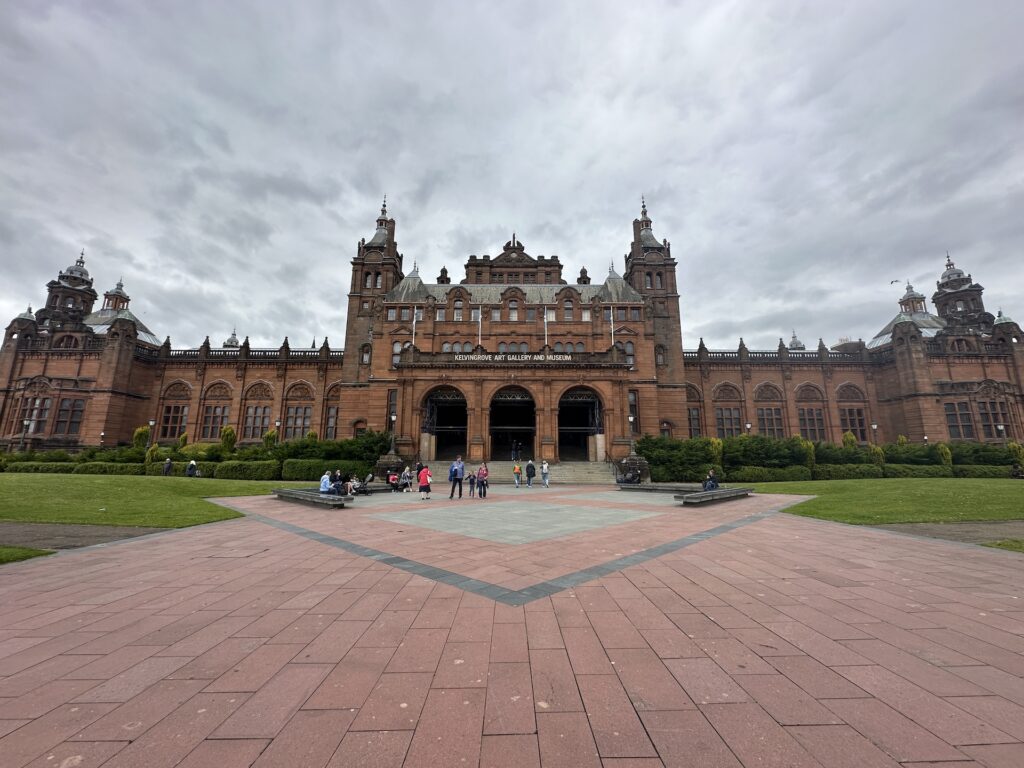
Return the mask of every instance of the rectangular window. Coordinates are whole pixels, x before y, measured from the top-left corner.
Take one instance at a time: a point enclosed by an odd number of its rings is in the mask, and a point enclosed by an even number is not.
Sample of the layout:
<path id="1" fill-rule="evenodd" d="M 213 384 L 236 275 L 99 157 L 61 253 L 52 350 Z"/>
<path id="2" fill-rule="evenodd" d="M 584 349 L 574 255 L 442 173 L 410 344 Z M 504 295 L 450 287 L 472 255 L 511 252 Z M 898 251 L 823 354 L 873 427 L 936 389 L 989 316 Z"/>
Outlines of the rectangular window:
<path id="1" fill-rule="evenodd" d="M 470 311 L 470 318 L 472 322 L 479 322 L 480 318 L 481 311 L 479 307 L 473 307 Z"/>
<path id="2" fill-rule="evenodd" d="M 202 426 L 201 424 L 201 439 L 208 440 L 214 440 L 219 439 L 221 428 L 228 425 L 230 406 L 216 406 L 208 405 L 204 407 Z"/>
<path id="3" fill-rule="evenodd" d="M 392 431 L 393 427 L 393 422 L 391 418 L 393 414 L 397 416 L 397 409 L 398 389 L 388 389 L 388 399 L 387 410 L 385 416 L 385 431 Z M 396 418 L 395 423 L 398 422 Z"/>
<path id="4" fill-rule="evenodd" d="M 640 428 L 638 406 L 638 392 L 632 389 L 628 393 L 628 401 L 629 409 L 628 413 L 630 417 L 630 429 L 633 434 L 640 434 Z"/>
<path id="5" fill-rule="evenodd" d="M 491 313 L 491 322 L 500 322 L 501 318 L 501 312 L 500 308 L 492 308 Z"/>
<path id="6" fill-rule="evenodd" d="M 164 408 L 160 428 L 160 438 L 165 439 L 174 439 L 186 432 L 189 407 L 188 405 L 165 405 Z"/>
<path id="7" fill-rule="evenodd" d="M 309 432 L 311 424 L 312 406 L 288 406 L 286 410 L 286 414 L 284 438 L 285 440 L 302 438 Z"/>
<path id="8" fill-rule="evenodd" d="M 689 438 L 701 437 L 701 415 L 699 407 L 688 407 L 688 420 Z"/>
<path id="9" fill-rule="evenodd" d="M 740 419 L 740 408 L 727 408 L 717 407 L 715 411 L 717 435 L 720 438 L 736 436 L 742 434 Z"/>
<path id="10" fill-rule="evenodd" d="M 519 316 L 517 307 L 510 307 L 508 311 L 508 315 L 509 321 L 515 322 L 518 321 Z"/>
<path id="11" fill-rule="evenodd" d="M 459 308 L 455 308 L 457 309 L 453 309 L 453 321 L 460 322 L 463 320 L 463 309 Z"/>
<path id="12" fill-rule="evenodd" d="M 533 284 L 536 282 L 536 278 L 535 273 L 524 273 L 524 284 Z"/>
<path id="13" fill-rule="evenodd" d="M 29 423 L 27 432 L 30 434 L 41 434 L 46 432 L 48 417 L 51 405 L 51 398 L 28 398 L 23 402 L 21 423 L 18 428 L 23 432 L 25 429 L 24 421 L 28 419 Z"/>
<path id="14" fill-rule="evenodd" d="M 409 307 L 402 307 L 400 311 L 400 319 L 403 321 L 407 321 L 411 319 L 411 312 Z"/>
<path id="15" fill-rule="evenodd" d="M 337 434 L 338 406 L 330 406 L 327 408 L 325 432 L 324 437 L 328 440 L 333 440 L 337 439 Z"/>
<path id="16" fill-rule="evenodd" d="M 395 321 L 397 318 L 397 308 L 389 307 L 387 310 L 387 321 Z"/>
<path id="17" fill-rule="evenodd" d="M 782 418 L 782 408 L 757 408 L 758 432 L 765 436 L 773 438 L 784 438 L 784 428 Z"/>
<path id="18" fill-rule="evenodd" d="M 505 278 L 504 273 L 493 273 L 493 283 L 505 283 Z"/>
<path id="19" fill-rule="evenodd" d="M 536 319 L 536 308 L 531 307 L 526 309 L 526 322 L 534 322 Z"/>
<path id="20" fill-rule="evenodd" d="M 951 439 L 960 439 L 971 440 L 975 438 L 975 434 L 969 402 L 964 401 L 960 402 L 949 402 L 944 404 L 947 425 Z M 986 410 L 982 410 L 986 403 L 979 403 L 979 411 L 981 418 L 983 434 L 985 431 L 985 424 Z"/>
<path id="21" fill-rule="evenodd" d="M 420 307 L 416 307 L 414 310 L 414 316 L 415 320 L 419 322 L 423 321 L 424 317 L 424 310 Z"/>
<path id="22" fill-rule="evenodd" d="M 246 406 L 245 417 L 243 428 L 243 439 L 247 440 L 252 439 L 261 439 L 269 430 L 270 426 L 271 406 Z"/>
<path id="23" fill-rule="evenodd" d="M 626 321 L 626 307 L 616 307 L 615 316 L 617 321 Z"/>
<path id="24" fill-rule="evenodd" d="M 81 399 L 61 399 L 59 406 L 54 429 L 54 434 L 78 434 L 80 431 L 80 427 L 84 410 L 85 401 Z"/>
<path id="25" fill-rule="evenodd" d="M 556 309 L 553 307 L 545 307 L 545 317 L 548 322 L 556 322 Z"/>
<path id="26" fill-rule="evenodd" d="M 581 308 L 581 320 L 585 322 L 591 322 L 591 312 L 590 308 Z"/>
<path id="27" fill-rule="evenodd" d="M 604 320 L 611 323 L 612 317 L 612 307 L 605 307 L 603 311 Z"/>
<path id="28" fill-rule="evenodd" d="M 798 408 L 798 418 L 801 437 L 812 442 L 818 442 L 825 440 L 825 431 L 823 414 L 823 410 L 819 408 Z"/>
<path id="29" fill-rule="evenodd" d="M 641 317 L 641 312 L 640 308 L 636 307 L 632 307 L 630 310 L 630 319 L 633 321 L 640 321 Z"/>
<path id="30" fill-rule="evenodd" d="M 446 317 L 446 310 L 442 308 L 436 309 L 436 313 L 435 317 L 436 321 L 441 322 L 445 321 Z"/>
<path id="31" fill-rule="evenodd" d="M 567 304 L 563 310 L 563 321 L 570 322 L 574 320 L 574 310 L 571 304 Z"/>
<path id="32" fill-rule="evenodd" d="M 991 401 L 978 401 L 979 421 L 983 437 L 989 439 L 1003 437 L 1009 425 L 1007 406 L 1005 402 Z M 1004 426 L 1004 431 L 1000 432 L 997 428 L 998 424 Z"/>
<path id="33" fill-rule="evenodd" d="M 863 408 L 839 408 L 842 433 L 851 432 L 859 442 L 866 442 L 867 438 L 866 433 L 866 426 Z"/>

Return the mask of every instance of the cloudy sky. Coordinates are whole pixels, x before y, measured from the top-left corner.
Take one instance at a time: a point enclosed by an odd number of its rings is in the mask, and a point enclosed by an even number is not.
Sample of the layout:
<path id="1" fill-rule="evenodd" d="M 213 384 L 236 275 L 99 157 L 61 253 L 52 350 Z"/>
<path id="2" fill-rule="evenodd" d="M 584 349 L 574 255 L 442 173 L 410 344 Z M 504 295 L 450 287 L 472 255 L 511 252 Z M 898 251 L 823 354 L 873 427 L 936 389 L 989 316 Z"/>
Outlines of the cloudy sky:
<path id="1" fill-rule="evenodd" d="M 468 254 L 498 254 L 514 229 L 532 255 L 560 255 L 571 282 L 582 265 L 600 280 L 613 260 L 620 273 L 642 194 L 646 196 L 656 235 L 670 239 L 678 263 L 685 347 L 735 348 L 741 335 L 750 348 L 772 348 L 794 328 L 806 343 L 872 336 L 895 314 L 905 279 L 930 296 L 948 252 L 986 288 L 986 305 L 1024 321 L 1024 44 L 1024 4 L 1018 2 L 780 2 L 386 2 L 56 2 L 8 0 L 0 12 L 0 319 L 41 304 L 47 283 L 83 249 L 100 294 L 122 276 L 134 310 L 160 339 L 169 334 L 175 347 L 197 346 L 207 334 L 216 346 L 236 327 L 256 347 L 343 341 L 350 263 L 360 237 L 370 237 L 385 193 L 408 271 L 415 260 L 428 282 L 446 265 L 457 281 Z"/>

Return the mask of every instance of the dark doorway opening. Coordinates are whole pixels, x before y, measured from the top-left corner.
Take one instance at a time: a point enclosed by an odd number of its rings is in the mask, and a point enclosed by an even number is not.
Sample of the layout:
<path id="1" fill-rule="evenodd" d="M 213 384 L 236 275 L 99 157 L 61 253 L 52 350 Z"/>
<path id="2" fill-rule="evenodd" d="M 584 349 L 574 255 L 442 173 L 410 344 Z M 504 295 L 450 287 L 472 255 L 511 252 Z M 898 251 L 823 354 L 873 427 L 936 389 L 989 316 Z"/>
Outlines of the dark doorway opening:
<path id="1" fill-rule="evenodd" d="M 594 391 L 585 387 L 575 387 L 567 392 L 560 398 L 558 413 L 558 453 L 560 461 L 595 461 L 602 459 L 594 454 L 594 442 L 591 438 L 602 430 L 600 400 Z"/>
<path id="2" fill-rule="evenodd" d="M 512 461 L 514 444 L 519 445 L 518 460 L 525 461 L 536 457 L 536 409 L 532 396 L 523 387 L 507 387 L 497 392 L 492 399 L 490 409 L 490 432 L 491 444 L 490 459 L 494 461 Z"/>
<path id="3" fill-rule="evenodd" d="M 463 394 L 453 387 L 442 387 L 431 392 L 426 399 L 422 431 L 434 435 L 434 460 L 453 459 L 458 455 L 465 455 L 467 442 L 467 425 L 468 421 L 466 400 Z"/>

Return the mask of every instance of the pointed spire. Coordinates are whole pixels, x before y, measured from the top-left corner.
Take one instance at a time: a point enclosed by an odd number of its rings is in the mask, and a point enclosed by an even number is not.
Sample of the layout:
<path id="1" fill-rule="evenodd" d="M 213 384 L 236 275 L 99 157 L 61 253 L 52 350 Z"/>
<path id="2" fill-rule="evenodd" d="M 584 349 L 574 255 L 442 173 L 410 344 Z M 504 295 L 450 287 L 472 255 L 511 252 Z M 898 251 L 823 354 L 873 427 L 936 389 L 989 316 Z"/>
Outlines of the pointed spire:
<path id="1" fill-rule="evenodd" d="M 76 261 L 77 266 L 84 266 L 84 257 L 85 251 L 84 246 L 81 251 L 78 259 Z"/>
<path id="2" fill-rule="evenodd" d="M 641 218 L 643 220 L 648 218 L 648 214 L 644 195 L 642 195 L 641 200 L 642 201 Z"/>
<path id="3" fill-rule="evenodd" d="M 418 266 L 416 261 L 414 260 L 412 271 L 410 273 L 409 277 L 414 277 L 419 278 Z"/>
<path id="4" fill-rule="evenodd" d="M 947 249 L 947 258 L 946 263 L 945 265 L 947 269 L 951 269 L 955 267 L 955 266 L 951 258 L 949 251 Z"/>
<path id="5" fill-rule="evenodd" d="M 383 197 L 383 201 L 381 211 L 381 216 L 386 218 L 387 214 L 387 200 L 386 193 Z"/>

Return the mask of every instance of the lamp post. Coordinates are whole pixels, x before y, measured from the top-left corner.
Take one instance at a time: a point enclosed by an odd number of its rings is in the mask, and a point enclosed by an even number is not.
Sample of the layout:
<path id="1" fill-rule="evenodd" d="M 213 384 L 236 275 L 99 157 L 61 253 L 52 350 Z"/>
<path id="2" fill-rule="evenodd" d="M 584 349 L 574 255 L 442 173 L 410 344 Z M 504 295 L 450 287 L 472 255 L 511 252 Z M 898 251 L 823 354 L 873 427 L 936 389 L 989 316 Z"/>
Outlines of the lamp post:
<path id="1" fill-rule="evenodd" d="M 100 437 L 100 447 L 103 448 L 105 443 L 105 432 L 101 430 Z"/>
<path id="2" fill-rule="evenodd" d="M 1007 441 L 1005 429 L 1005 425 L 1001 424 L 997 424 L 996 426 L 999 436 L 1002 440 L 1005 448 L 1007 444 Z"/>
<path id="3" fill-rule="evenodd" d="M 276 442 L 281 442 L 281 435 L 280 433 L 281 421 L 279 418 L 275 420 L 275 432 Z"/>
<path id="4" fill-rule="evenodd" d="M 877 433 L 878 425 L 876 422 L 872 422 L 871 425 L 873 440 L 873 444 L 877 445 Z"/>
<path id="5" fill-rule="evenodd" d="M 923 442 L 926 447 L 927 447 L 928 443 L 928 437 L 929 436 L 925 435 L 923 437 Z"/>
<path id="6" fill-rule="evenodd" d="M 25 446 L 26 436 L 31 425 L 31 421 L 28 419 L 24 419 L 22 423 L 23 427 L 20 452 L 24 452 Z"/>
<path id="7" fill-rule="evenodd" d="M 155 438 L 155 431 L 156 419 L 149 419 L 148 423 L 150 431 L 149 436 L 149 444 L 147 448 L 152 446 Z"/>
<path id="8" fill-rule="evenodd" d="M 752 428 L 752 424 L 750 422 L 746 422 L 745 425 L 746 432 L 749 436 Z"/>
<path id="9" fill-rule="evenodd" d="M 391 441 L 389 453 L 391 454 L 395 454 L 395 433 L 397 418 L 397 413 L 391 411 L 390 415 L 391 429 Z"/>
<path id="10" fill-rule="evenodd" d="M 627 417 L 629 425 L 630 449 L 630 455 L 635 454 L 635 448 L 633 428 L 635 417 L 631 412 Z"/>

